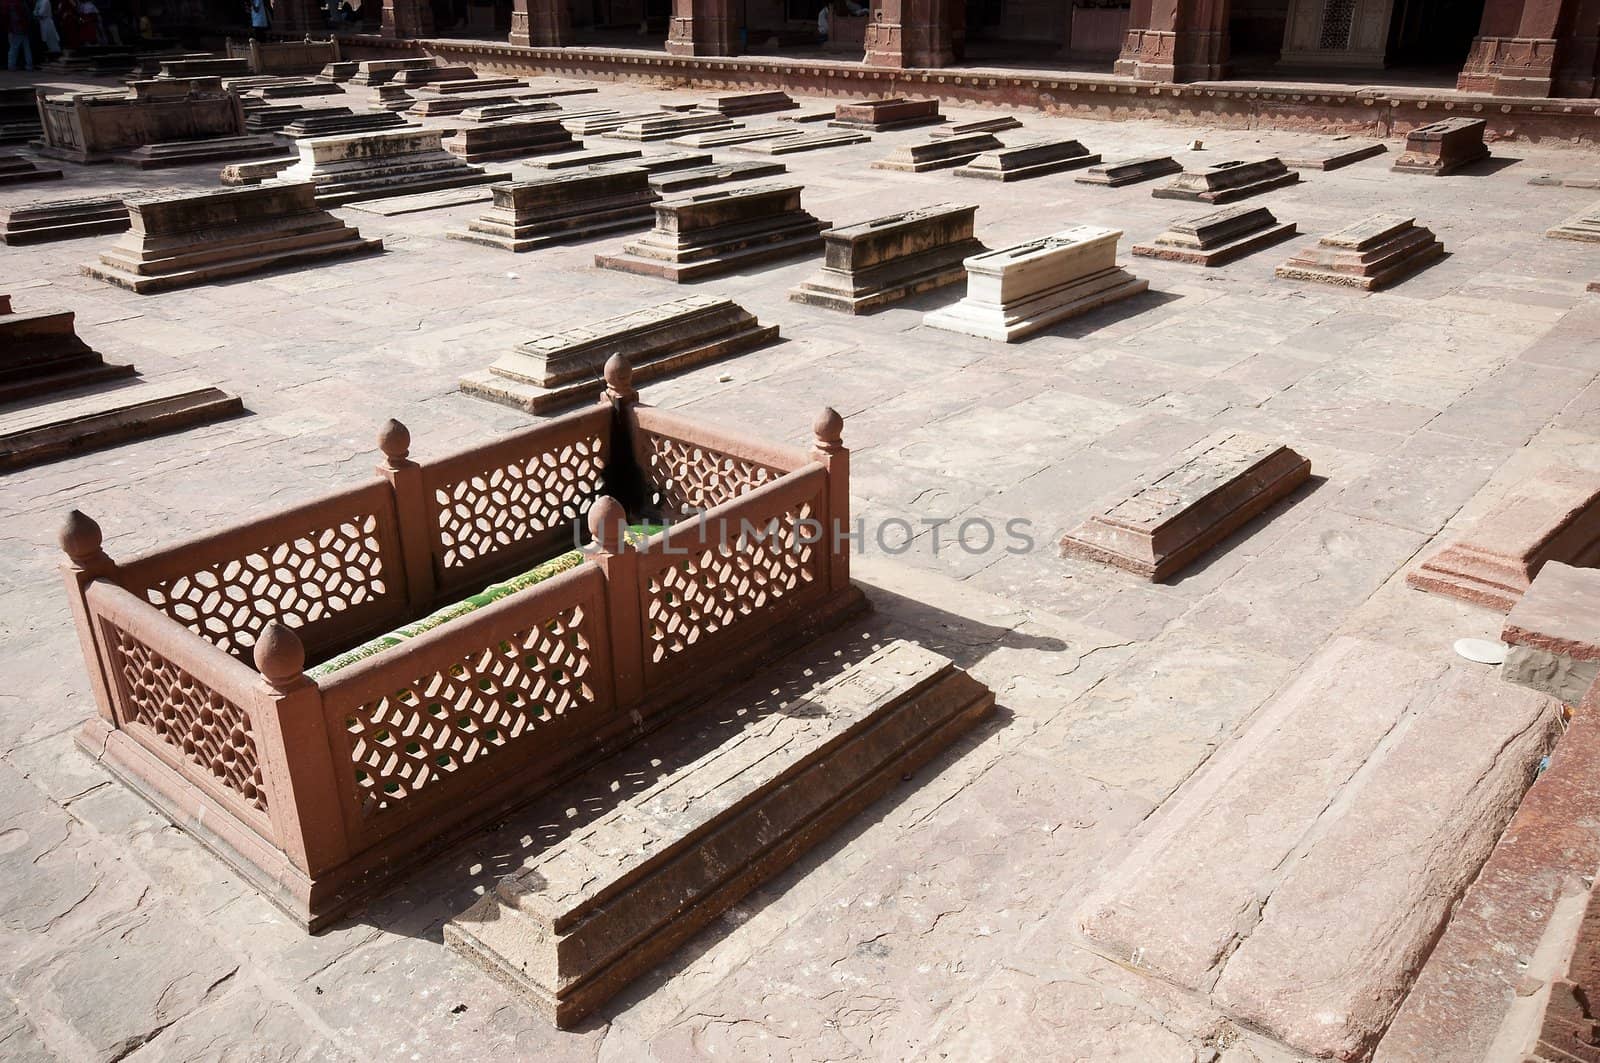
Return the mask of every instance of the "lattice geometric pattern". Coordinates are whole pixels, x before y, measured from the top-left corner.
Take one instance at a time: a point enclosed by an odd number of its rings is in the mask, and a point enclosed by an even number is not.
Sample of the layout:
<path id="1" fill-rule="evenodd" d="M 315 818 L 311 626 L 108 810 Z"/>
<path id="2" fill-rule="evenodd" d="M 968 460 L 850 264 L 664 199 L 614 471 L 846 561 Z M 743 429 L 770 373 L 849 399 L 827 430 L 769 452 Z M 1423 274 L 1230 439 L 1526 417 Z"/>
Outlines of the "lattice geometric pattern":
<path id="1" fill-rule="evenodd" d="M 544 622 L 468 655 L 447 669 L 419 676 L 404 688 L 361 706 L 344 721 L 351 740 L 356 786 L 364 817 L 403 807 L 406 799 L 508 746 L 520 742 L 546 722 L 594 704 L 591 644 L 582 629 L 587 615 L 581 606 L 573 606 Z"/>
<path id="2" fill-rule="evenodd" d="M 603 467 L 600 438 L 595 436 L 439 486 L 434 493 L 444 569 L 455 569 L 579 517 L 583 506 L 599 489 Z"/>
<path id="3" fill-rule="evenodd" d="M 815 524 L 801 524 L 815 520 L 815 506 L 803 502 L 780 515 L 769 529 L 764 525 L 760 536 L 745 534 L 677 560 L 647 578 L 645 590 L 646 649 L 648 664 L 651 668 L 707 643 L 717 632 L 815 582 L 820 577 L 821 546 L 805 541 L 815 537 Z"/>
<path id="4" fill-rule="evenodd" d="M 126 695 L 121 707 L 128 722 L 136 722 L 253 807 L 265 813 L 268 803 L 250 721 L 246 712 L 122 629 L 111 627 L 114 660 Z"/>
<path id="5" fill-rule="evenodd" d="M 644 437 L 648 464 L 647 473 L 656 491 L 655 502 L 664 512 L 682 514 L 696 513 L 738 497 L 783 475 L 782 470 L 706 448 L 698 444 L 647 433 Z"/>
<path id="6" fill-rule="evenodd" d="M 1320 34 L 1319 48 L 1329 50 L 1338 50 L 1348 48 L 1350 44 L 1356 4 L 1354 0 L 1326 0 Z"/>
<path id="7" fill-rule="evenodd" d="M 144 590 L 147 601 L 196 633 L 236 656 L 245 656 L 268 620 L 276 619 L 292 627 L 301 627 L 383 597 L 387 590 L 376 514 L 359 514 L 328 528 L 314 529 L 293 540 L 262 549 L 240 558 L 217 561 L 198 571 L 154 584 Z"/>

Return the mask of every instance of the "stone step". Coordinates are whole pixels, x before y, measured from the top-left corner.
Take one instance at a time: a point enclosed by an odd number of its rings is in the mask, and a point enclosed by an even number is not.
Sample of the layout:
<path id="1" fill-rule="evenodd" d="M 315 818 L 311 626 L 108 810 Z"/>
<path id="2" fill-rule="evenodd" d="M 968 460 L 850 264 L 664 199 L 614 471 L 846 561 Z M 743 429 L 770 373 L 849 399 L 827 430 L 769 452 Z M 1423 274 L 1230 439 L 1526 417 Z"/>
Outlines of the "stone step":
<path id="1" fill-rule="evenodd" d="M 1079 926 L 1089 942 L 1108 957 L 1202 993 L 1228 1014 L 1309 1055 L 1361 1059 L 1384 1032 L 1455 903 L 1485 861 L 1557 733 L 1560 706 L 1552 700 L 1501 682 L 1491 673 L 1343 636 L 1333 641 L 1259 713 L 1241 738 L 1214 758 L 1162 810 L 1119 867 L 1100 881 L 1078 911 Z"/>
<path id="2" fill-rule="evenodd" d="M 158 383 L 139 383 L 124 387 L 66 395 L 54 401 L 0 410 L 0 470 L 13 470 L 99 448 L 227 418 L 244 412 L 239 398 L 195 382 L 182 380 Z"/>
<path id="3" fill-rule="evenodd" d="M 743 896 L 830 835 L 991 711 L 994 695 L 945 658 L 911 643 L 896 641 L 858 662 L 805 673 L 797 663 L 775 665 L 753 683 L 711 703 L 624 754 L 628 759 L 558 795 L 549 808 L 586 807 L 633 763 L 655 785 L 610 803 L 610 809 L 546 848 L 446 926 L 446 943 L 539 1007 L 561 1027 L 570 1027 L 654 965 Z M 795 696 L 775 704 L 770 690 L 796 690 Z M 684 749 L 700 754 L 684 764 Z"/>

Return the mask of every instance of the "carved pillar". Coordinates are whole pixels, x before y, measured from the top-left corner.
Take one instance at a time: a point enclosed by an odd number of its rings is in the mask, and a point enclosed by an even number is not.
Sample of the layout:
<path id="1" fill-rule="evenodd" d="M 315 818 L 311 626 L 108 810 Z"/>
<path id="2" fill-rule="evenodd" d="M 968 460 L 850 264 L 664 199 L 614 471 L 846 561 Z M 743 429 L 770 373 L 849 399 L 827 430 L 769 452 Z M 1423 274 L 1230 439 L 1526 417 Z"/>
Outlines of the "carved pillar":
<path id="1" fill-rule="evenodd" d="M 666 48 L 668 54 L 682 56 L 731 56 L 737 54 L 737 27 L 733 0 L 673 0 L 673 12 Z"/>
<path id="2" fill-rule="evenodd" d="M 1503 96 L 1544 97 L 1552 93 L 1559 48 L 1558 38 L 1571 26 L 1579 0 L 1487 0 L 1478 34 L 1458 79 L 1458 89 Z"/>
<path id="3" fill-rule="evenodd" d="M 570 15 L 567 0 L 513 0 L 509 43 L 513 45 L 543 47 L 561 47 L 572 43 Z"/>
<path id="4" fill-rule="evenodd" d="M 1287 11 L 1283 43 L 1279 63 L 1285 66 L 1338 66 L 1356 68 L 1382 68 L 1385 63 L 1394 0 L 1291 0 Z"/>
<path id="5" fill-rule="evenodd" d="M 430 0 L 383 0 L 382 12 L 381 35 L 388 38 L 411 39 L 432 37 L 434 33 L 433 14 Z"/>
<path id="6" fill-rule="evenodd" d="M 964 43 L 965 18 L 963 0 L 873 0 L 870 20 L 865 31 L 865 65 L 897 69 L 941 67 L 951 65 L 957 57 L 958 45 Z"/>
<path id="7" fill-rule="evenodd" d="M 1227 76 L 1230 51 L 1228 34 L 1229 0 L 1134 0 L 1130 14 L 1129 29 L 1115 67 L 1117 74 L 1145 80 L 1176 82 L 1217 80 Z"/>

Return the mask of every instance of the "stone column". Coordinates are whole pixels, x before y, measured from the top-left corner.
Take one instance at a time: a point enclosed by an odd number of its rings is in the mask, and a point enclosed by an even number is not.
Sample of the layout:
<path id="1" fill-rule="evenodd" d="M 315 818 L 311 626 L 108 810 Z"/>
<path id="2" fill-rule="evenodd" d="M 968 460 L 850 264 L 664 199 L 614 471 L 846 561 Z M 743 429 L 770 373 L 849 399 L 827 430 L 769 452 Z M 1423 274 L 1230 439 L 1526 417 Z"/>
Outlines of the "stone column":
<path id="1" fill-rule="evenodd" d="M 870 20 L 865 31 L 865 65 L 897 69 L 942 67 L 950 65 L 956 60 L 956 43 L 958 30 L 964 34 L 964 8 L 959 0 L 873 0 Z"/>
<path id="2" fill-rule="evenodd" d="M 1501 96 L 1540 97 L 1551 96 L 1559 46 L 1558 38 L 1571 24 L 1579 0 L 1487 0 L 1479 31 L 1457 82 L 1461 91 L 1485 92 Z"/>
<path id="3" fill-rule="evenodd" d="M 517 46 L 560 47 L 572 43 L 570 16 L 567 0 L 513 0 L 509 43 Z"/>
<path id="4" fill-rule="evenodd" d="M 411 39 L 432 37 L 434 33 L 432 7 L 429 0 L 383 0 L 381 35 L 388 38 Z"/>
<path id="5" fill-rule="evenodd" d="M 1287 11 L 1284 37 L 1279 63 L 1285 66 L 1334 66 L 1377 69 L 1384 67 L 1394 0 L 1291 0 Z"/>
<path id="6" fill-rule="evenodd" d="M 1229 0 L 1134 0 L 1130 13 L 1129 29 L 1115 67 L 1117 74 L 1145 80 L 1176 82 L 1217 80 L 1227 76 L 1230 51 L 1228 34 Z"/>
<path id="7" fill-rule="evenodd" d="M 680 56 L 731 56 L 737 54 L 737 28 L 733 0 L 673 0 L 673 13 L 666 46 L 668 54 Z"/>
<path id="8" fill-rule="evenodd" d="M 1570 31 L 1560 38 L 1554 75 L 1553 94 L 1560 97 L 1593 98 L 1600 94 L 1600 46 L 1600 0 L 1577 0 Z"/>

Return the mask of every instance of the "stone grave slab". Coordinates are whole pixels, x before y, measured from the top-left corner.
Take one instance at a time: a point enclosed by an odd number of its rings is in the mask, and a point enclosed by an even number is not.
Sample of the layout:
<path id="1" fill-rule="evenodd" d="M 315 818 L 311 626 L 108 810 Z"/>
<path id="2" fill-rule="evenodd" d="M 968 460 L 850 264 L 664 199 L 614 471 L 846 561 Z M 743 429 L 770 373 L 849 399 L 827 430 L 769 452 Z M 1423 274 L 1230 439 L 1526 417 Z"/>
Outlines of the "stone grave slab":
<path id="1" fill-rule="evenodd" d="M 1231 160 L 1215 165 L 1181 173 L 1169 184 L 1151 191 L 1154 198 L 1177 199 L 1222 204 L 1273 190 L 1299 181 L 1299 173 L 1286 168 L 1280 159 L 1275 157 L 1258 160 Z"/>
<path id="2" fill-rule="evenodd" d="M 238 163 L 223 167 L 219 173 L 219 182 L 225 186 L 234 187 L 260 184 L 264 181 L 275 177 L 283 171 L 297 162 L 298 156 L 291 156 Z"/>
<path id="3" fill-rule="evenodd" d="M 345 209 L 387 217 L 400 216 L 448 207 L 491 201 L 493 197 L 491 190 L 493 186 L 476 185 L 352 203 Z"/>
<path id="4" fill-rule="evenodd" d="M 1279 223 L 1269 209 L 1262 207 L 1234 206 L 1193 218 L 1176 221 L 1150 244 L 1135 245 L 1131 250 L 1134 255 L 1205 266 L 1220 266 L 1293 237 L 1298 229 L 1295 223 Z"/>
<path id="5" fill-rule="evenodd" d="M 248 96 L 264 101 L 299 98 L 341 95 L 346 91 L 338 84 L 302 79 L 287 79 L 275 84 L 265 85 L 249 92 Z"/>
<path id="6" fill-rule="evenodd" d="M 1600 474 L 1575 467 L 1550 465 L 1524 480 L 1471 530 L 1414 569 L 1406 578 L 1409 586 L 1506 612 L 1520 600 L 1541 568 L 1551 560 L 1585 568 L 1600 565 Z"/>
<path id="7" fill-rule="evenodd" d="M 535 414 L 544 414 L 593 399 L 601 388 L 605 363 L 613 354 L 621 354 L 632 367 L 632 382 L 636 384 L 762 347 L 778 339 L 778 326 L 762 326 L 755 317 L 732 301 L 709 295 L 690 295 L 573 329 L 536 336 L 496 360 L 487 370 L 461 378 L 463 393 Z"/>
<path id="8" fill-rule="evenodd" d="M 781 175 L 788 171 L 783 163 L 754 161 L 730 161 L 730 162 L 651 173 L 648 182 L 659 194 L 666 195 L 712 186 Z"/>
<path id="9" fill-rule="evenodd" d="M 655 203 L 655 227 L 639 239 L 626 243 L 620 253 L 595 256 L 598 267 L 666 279 L 679 283 L 747 269 L 755 265 L 814 252 L 822 247 L 821 231 L 828 226 L 801 208 L 801 185 L 760 183 L 735 188 L 676 197 Z"/>
<path id="10" fill-rule="evenodd" d="M 700 148 L 726 147 L 768 139 L 800 135 L 800 130 L 793 126 L 766 125 L 750 127 L 738 127 L 703 133 L 697 133 L 673 139 L 672 143 L 689 147 Z"/>
<path id="11" fill-rule="evenodd" d="M 380 110 L 394 112 L 409 111 L 415 102 L 410 92 L 402 86 L 388 85 L 380 85 L 374 89 L 371 95 L 371 106 Z"/>
<path id="12" fill-rule="evenodd" d="M 1170 156 L 1146 156 L 1113 161 L 1091 167 L 1073 179 L 1078 183 L 1118 187 L 1182 172 L 1182 165 Z"/>
<path id="13" fill-rule="evenodd" d="M 649 142 L 668 140 L 690 134 L 732 129 L 738 126 L 729 116 L 714 112 L 691 111 L 680 113 L 659 113 L 646 118 L 638 118 L 603 133 L 606 138 L 626 141 Z"/>
<path id="14" fill-rule="evenodd" d="M 534 169 L 556 170 L 604 166 L 637 166 L 643 157 L 643 150 L 627 148 L 607 149 L 597 151 L 582 150 L 568 154 L 561 154 L 530 159 L 524 165 Z"/>
<path id="15" fill-rule="evenodd" d="M 468 163 L 475 163 L 570 151 L 579 146 L 568 131 L 557 121 L 534 117 L 510 119 L 458 129 L 454 135 L 443 140 L 442 147 Z"/>
<path id="16" fill-rule="evenodd" d="M 129 227 L 128 201 L 179 194 L 174 189 L 158 189 L 113 196 L 101 196 L 17 204 L 0 207 L 0 243 L 16 246 L 124 231 Z"/>
<path id="17" fill-rule="evenodd" d="M 195 381 L 179 380 L 137 384 L 101 391 L 64 395 L 51 401 L 0 411 L 0 470 L 9 471 L 136 439 L 165 433 L 238 415 L 244 410 L 239 398 Z"/>
<path id="18" fill-rule="evenodd" d="M 1522 596 L 1509 610 L 1500 637 L 1509 647 L 1502 671 L 1503 678 L 1557 698 L 1566 704 L 1579 705 L 1600 676 L 1600 569 L 1576 567 L 1556 560 L 1545 563 Z"/>
<path id="19" fill-rule="evenodd" d="M 337 116 L 350 117 L 354 114 L 349 107 L 337 106 L 310 108 L 299 105 L 278 105 L 266 107 L 250 112 L 245 119 L 245 130 L 249 133 L 261 133 L 276 132 L 296 120 Z"/>
<path id="20" fill-rule="evenodd" d="M 770 155 L 793 154 L 870 141 L 871 137 L 864 133 L 840 130 L 826 130 L 803 133 L 795 136 L 765 139 L 736 146 L 731 150 L 740 152 Z"/>
<path id="21" fill-rule="evenodd" d="M 1573 188 L 1578 189 L 1600 189 L 1600 174 L 1584 173 L 1571 173 L 1561 174 L 1545 172 L 1529 178 L 1528 184 L 1536 186 Z"/>
<path id="22" fill-rule="evenodd" d="M 386 111 L 376 111 L 343 115 L 309 115 L 298 118 L 288 123 L 279 130 L 282 136 L 295 140 L 310 137 L 340 135 L 406 127 L 407 121 L 398 113 Z"/>
<path id="23" fill-rule="evenodd" d="M 750 711 L 755 690 L 741 690 L 642 741 L 639 754 L 680 765 L 642 793 L 627 798 L 531 859 L 446 926 L 446 943 L 545 1012 L 560 1027 L 571 1027 L 763 882 L 816 845 L 993 710 L 993 693 L 932 651 L 898 640 L 860 662 L 827 677 L 794 677 L 803 692 L 778 710 Z M 751 721 L 713 747 L 690 728 L 720 718 Z M 704 753 L 686 763 L 665 742 Z M 776 668 L 761 675 L 777 688 Z"/>
<path id="24" fill-rule="evenodd" d="M 1279 278 L 1307 280 L 1372 291 L 1395 284 L 1443 257 L 1445 249 L 1429 229 L 1415 225 L 1414 218 L 1396 214 L 1379 214 L 1321 238 L 1318 243 L 1299 252 L 1274 270 Z"/>
<path id="25" fill-rule="evenodd" d="M 835 128 L 875 133 L 941 123 L 946 121 L 939 111 L 937 99 L 909 99 L 901 97 L 887 97 L 838 104 L 829 125 Z"/>
<path id="26" fill-rule="evenodd" d="M 363 239 L 357 231 L 318 206 L 313 184 L 302 182 L 222 190 L 129 202 L 131 229 L 83 270 L 88 274 L 142 294 L 205 283 L 219 279 L 324 260 L 381 251 L 381 239 Z"/>
<path id="27" fill-rule="evenodd" d="M 1381 142 L 1355 139 L 1347 136 L 1342 136 L 1309 144 L 1282 152 L 1278 156 L 1286 166 L 1295 169 L 1334 170 L 1387 152 L 1387 146 Z"/>
<path id="28" fill-rule="evenodd" d="M 1310 461 L 1285 445 L 1246 433 L 1222 432 L 1190 448 L 1172 469 L 1137 488 L 1063 537 L 1060 544 L 1063 555 L 1113 565 L 1158 583 L 1174 576 L 1309 479 Z"/>
<path id="29" fill-rule="evenodd" d="M 0 185 L 18 184 L 61 179 L 64 173 L 58 169 L 42 169 L 30 160 L 19 154 L 0 154 Z"/>
<path id="30" fill-rule="evenodd" d="M 366 199 L 506 180 L 509 174 L 491 171 L 466 163 L 442 148 L 443 130 L 407 127 L 401 129 L 302 139 L 296 142 L 298 161 L 280 174 L 273 183 L 311 182 L 315 185 L 318 205 L 329 207 Z"/>
<path id="31" fill-rule="evenodd" d="M 778 91 L 719 95 L 709 101 L 709 108 L 725 115 L 736 117 L 796 109 L 800 106 L 786 92 Z"/>
<path id="32" fill-rule="evenodd" d="M 834 118 L 834 110 L 830 108 L 820 108 L 818 109 L 804 109 L 788 114 L 779 114 L 774 116 L 776 121 L 807 124 L 828 122 Z"/>
<path id="33" fill-rule="evenodd" d="M 966 276 L 965 260 L 986 250 L 973 236 L 975 205 L 939 204 L 823 231 L 824 259 L 821 270 L 788 292 L 792 301 L 853 314 L 861 313 L 963 280 Z"/>
<path id="34" fill-rule="evenodd" d="M 516 117 L 531 116 L 548 117 L 565 116 L 561 106 L 553 101 L 533 99 L 508 103 L 479 105 L 463 110 L 458 117 L 463 121 L 485 123 L 500 121 Z"/>
<path id="35" fill-rule="evenodd" d="M 360 62 L 352 60 L 341 60 L 326 63 L 318 76 L 323 79 L 335 83 L 340 83 L 349 81 L 358 73 Z"/>
<path id="36" fill-rule="evenodd" d="M 251 74 L 248 58 L 187 58 L 170 60 L 161 62 L 156 77 L 165 80 L 213 76 L 221 78 L 245 77 Z"/>
<path id="37" fill-rule="evenodd" d="M 476 81 L 476 73 L 471 67 L 463 65 L 448 66 L 434 63 L 424 66 L 412 66 L 394 70 L 387 83 L 409 88 L 416 88 L 440 82 L 463 81 Z"/>
<path id="38" fill-rule="evenodd" d="M 534 180 L 499 183 L 489 186 L 494 202 L 490 210 L 461 230 L 451 230 L 447 236 L 516 252 L 525 252 L 553 244 L 580 240 L 618 231 L 647 228 L 655 217 L 653 208 L 661 196 L 648 183 L 648 173 L 640 168 L 620 167 L 557 172 Z"/>
<path id="39" fill-rule="evenodd" d="M 1596 203 L 1547 231 L 1545 235 L 1551 238 L 1573 240 L 1587 242 L 1600 242 L 1600 203 Z"/>
<path id="40" fill-rule="evenodd" d="M 614 112 L 597 114 L 581 117 L 574 117 L 563 120 L 566 128 L 576 136 L 585 137 L 599 135 L 621 127 L 631 122 L 657 117 L 661 113 L 656 111 L 636 112 Z"/>
<path id="41" fill-rule="evenodd" d="M 166 142 L 141 145 L 116 154 L 112 157 L 116 162 L 142 169 L 154 169 L 281 153 L 283 149 L 282 142 L 271 136 L 240 136 L 236 137 L 216 137 L 199 140 Z"/>
<path id="42" fill-rule="evenodd" d="M 417 117 L 453 117 L 471 109 L 500 104 L 519 102 L 524 97 L 522 92 L 511 90 L 467 94 L 434 94 L 424 91 L 414 91 L 407 113 Z"/>
<path id="43" fill-rule="evenodd" d="M 971 161 L 980 154 L 998 149 L 1004 146 L 992 133 L 980 132 L 904 145 L 898 148 L 888 157 L 874 161 L 872 168 L 915 173 L 960 166 Z"/>
<path id="44" fill-rule="evenodd" d="M 479 93 L 492 91 L 521 90 L 530 89 L 526 82 L 513 77 L 470 77 L 432 80 L 426 83 L 424 91 L 430 94 L 448 95 L 466 93 Z M 407 84 L 403 77 L 396 77 L 397 83 Z"/>
<path id="45" fill-rule="evenodd" d="M 1044 238 L 966 258 L 967 296 L 956 304 L 924 315 L 925 326 L 1012 343 L 1070 318 L 1146 291 L 1149 283 L 1116 266 L 1116 247 L 1122 231 L 1095 226 L 1076 226 Z"/>
<path id="46" fill-rule="evenodd" d="M 1484 119 L 1450 118 L 1411 129 L 1407 134 L 1405 150 L 1390 168 L 1394 171 L 1444 176 L 1490 157 L 1490 153 L 1483 140 L 1487 124 Z"/>
<path id="47" fill-rule="evenodd" d="M 1092 166 L 1100 162 L 1101 156 L 1089 152 L 1079 141 L 1071 139 L 1035 141 L 1007 146 L 983 152 L 955 171 L 956 176 L 1007 182 Z"/>
<path id="48" fill-rule="evenodd" d="M 1012 116 L 1002 116 L 947 124 L 930 130 L 929 136 L 936 139 L 985 132 L 1000 132 L 1023 127 L 1023 122 Z"/>
<path id="49" fill-rule="evenodd" d="M 1560 716 L 1556 702 L 1501 682 L 1487 670 L 1450 667 L 1444 655 L 1425 656 L 1342 636 L 1331 642 L 1257 714 L 1243 735 L 1217 755 L 1158 813 L 1117 868 L 1104 877 L 1078 910 L 1078 925 L 1092 946 L 1118 962 L 1208 996 L 1214 1006 L 1309 1056 L 1363 1059 L 1390 1020 L 1458 898 L 1488 856 L 1553 739 Z"/>
<path id="50" fill-rule="evenodd" d="M 133 365 L 106 364 L 101 355 L 76 336 L 74 312 L 57 310 L 13 312 L 0 313 L 0 403 L 11 403 L 43 394 L 65 391 L 129 377 L 135 372 Z"/>

